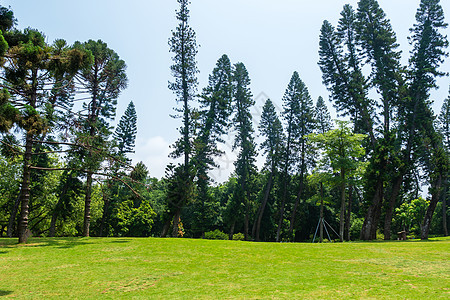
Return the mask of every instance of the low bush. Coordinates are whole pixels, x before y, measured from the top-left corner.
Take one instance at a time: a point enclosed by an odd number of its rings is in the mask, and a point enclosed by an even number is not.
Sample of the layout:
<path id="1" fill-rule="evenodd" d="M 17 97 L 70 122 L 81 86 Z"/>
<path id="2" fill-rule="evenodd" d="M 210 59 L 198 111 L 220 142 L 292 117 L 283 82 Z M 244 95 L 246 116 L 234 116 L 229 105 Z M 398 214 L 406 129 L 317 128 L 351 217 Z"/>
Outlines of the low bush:
<path id="1" fill-rule="evenodd" d="M 204 234 L 204 238 L 206 239 L 217 240 L 226 240 L 228 239 L 228 235 L 225 233 L 224 233 L 218 229 L 215 229 L 217 230 L 207 232 Z"/>
<path id="2" fill-rule="evenodd" d="M 233 238 L 231 239 L 235 240 L 238 240 L 243 241 L 245 238 L 243 233 L 235 233 L 237 234 L 233 234 Z"/>

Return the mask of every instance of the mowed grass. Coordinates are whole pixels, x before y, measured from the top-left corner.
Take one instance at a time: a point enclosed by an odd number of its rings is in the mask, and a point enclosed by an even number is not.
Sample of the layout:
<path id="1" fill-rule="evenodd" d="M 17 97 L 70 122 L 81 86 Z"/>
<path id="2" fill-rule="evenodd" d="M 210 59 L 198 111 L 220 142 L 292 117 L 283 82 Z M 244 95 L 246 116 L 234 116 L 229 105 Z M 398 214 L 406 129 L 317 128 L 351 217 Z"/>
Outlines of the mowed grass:
<path id="1" fill-rule="evenodd" d="M 36 298 L 49 299 L 54 298 L 97 299 L 101 298 L 182 299 L 226 299 L 230 298 L 265 299 L 450 299 L 450 238 L 431 241 L 314 244 L 274 243 L 262 243 L 181 239 L 135 238 L 35 238 L 25 245 L 17 245 L 15 239 L 0 239 L 0 296 L 7 298 Z"/>

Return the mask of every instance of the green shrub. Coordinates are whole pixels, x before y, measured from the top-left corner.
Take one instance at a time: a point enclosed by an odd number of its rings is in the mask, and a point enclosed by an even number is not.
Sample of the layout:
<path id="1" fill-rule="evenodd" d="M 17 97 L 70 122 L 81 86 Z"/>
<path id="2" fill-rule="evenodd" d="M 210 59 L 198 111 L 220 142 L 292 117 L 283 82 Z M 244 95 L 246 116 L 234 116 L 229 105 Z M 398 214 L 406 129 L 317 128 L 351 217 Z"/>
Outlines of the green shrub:
<path id="1" fill-rule="evenodd" d="M 233 234 L 233 238 L 231 239 L 235 240 L 238 240 L 243 241 L 245 238 L 243 233 L 235 233 L 237 234 Z"/>
<path id="2" fill-rule="evenodd" d="M 213 231 L 206 232 L 204 236 L 205 239 L 218 240 L 226 240 L 228 239 L 228 235 L 225 233 L 224 233 L 218 229 L 217 229 Z"/>
<path id="3" fill-rule="evenodd" d="M 351 240 L 358 240 L 360 236 L 360 234 L 364 221 L 364 219 L 362 218 L 356 218 L 352 220 L 350 230 L 350 236 Z"/>

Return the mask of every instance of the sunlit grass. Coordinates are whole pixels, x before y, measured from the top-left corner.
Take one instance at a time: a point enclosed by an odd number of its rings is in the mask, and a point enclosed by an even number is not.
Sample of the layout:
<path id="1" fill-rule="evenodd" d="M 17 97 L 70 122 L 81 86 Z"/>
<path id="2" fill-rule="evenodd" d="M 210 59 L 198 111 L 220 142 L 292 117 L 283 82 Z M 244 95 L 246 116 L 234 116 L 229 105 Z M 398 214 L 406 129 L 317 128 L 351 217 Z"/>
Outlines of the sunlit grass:
<path id="1" fill-rule="evenodd" d="M 34 238 L 26 245 L 16 245 L 16 240 L 0 238 L 0 296 L 15 298 L 150 298 L 167 299 L 190 298 L 215 299 L 219 298 L 312 299 L 372 298 L 381 299 L 450 299 L 450 239 L 439 239 L 434 241 L 313 244 L 261 243 L 180 239 L 86 238 L 42 239 Z"/>

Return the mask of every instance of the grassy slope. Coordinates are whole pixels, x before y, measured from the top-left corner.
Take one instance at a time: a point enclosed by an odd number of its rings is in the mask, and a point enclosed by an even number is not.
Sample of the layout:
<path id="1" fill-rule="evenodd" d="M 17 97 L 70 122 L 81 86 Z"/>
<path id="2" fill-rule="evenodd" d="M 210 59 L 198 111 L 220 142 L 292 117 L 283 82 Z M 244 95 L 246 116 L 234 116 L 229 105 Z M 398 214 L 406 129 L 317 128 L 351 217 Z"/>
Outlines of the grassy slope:
<path id="1" fill-rule="evenodd" d="M 28 245 L 15 245 L 16 240 L 0 239 L 0 296 L 26 298 L 65 298 L 69 295 L 74 298 L 155 298 L 162 299 L 185 298 L 256 298 L 286 298 L 295 299 L 321 298 L 432 299 L 450 299 L 450 238 L 437 241 L 421 242 L 306 244 L 252 243 L 243 242 L 178 239 L 155 239 L 74 238 L 70 239 L 32 239 Z"/>

